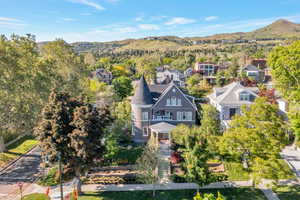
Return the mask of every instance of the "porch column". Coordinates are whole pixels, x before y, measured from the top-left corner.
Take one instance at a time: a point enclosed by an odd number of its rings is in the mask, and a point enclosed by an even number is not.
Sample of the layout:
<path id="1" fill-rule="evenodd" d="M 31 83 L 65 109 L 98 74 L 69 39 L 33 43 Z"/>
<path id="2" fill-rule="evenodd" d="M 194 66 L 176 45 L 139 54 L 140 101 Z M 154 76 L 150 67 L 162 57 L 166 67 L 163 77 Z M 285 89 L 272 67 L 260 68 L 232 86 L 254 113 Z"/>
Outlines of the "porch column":
<path id="1" fill-rule="evenodd" d="M 156 132 L 156 145 L 158 148 L 159 145 L 158 132 Z"/>

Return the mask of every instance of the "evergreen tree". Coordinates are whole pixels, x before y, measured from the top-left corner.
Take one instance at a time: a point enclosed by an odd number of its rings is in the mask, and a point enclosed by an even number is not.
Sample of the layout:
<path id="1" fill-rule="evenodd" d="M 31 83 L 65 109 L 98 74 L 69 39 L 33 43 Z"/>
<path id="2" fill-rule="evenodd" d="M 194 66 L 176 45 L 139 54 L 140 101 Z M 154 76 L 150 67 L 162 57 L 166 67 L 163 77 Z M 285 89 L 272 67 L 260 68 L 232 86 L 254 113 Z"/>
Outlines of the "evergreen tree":
<path id="1" fill-rule="evenodd" d="M 81 99 L 73 99 L 66 93 L 59 92 L 61 93 L 52 92 L 49 98 L 49 102 L 45 106 L 41 116 L 41 120 L 37 126 L 35 132 L 41 142 L 41 147 L 43 151 L 43 155 L 48 157 L 51 162 L 56 162 L 58 154 L 60 154 L 62 163 L 68 168 L 71 168 L 74 172 L 78 183 L 77 188 L 80 193 L 81 189 L 80 175 L 91 167 L 94 166 L 100 162 L 103 156 L 104 149 L 104 145 L 102 141 L 105 132 L 105 128 L 110 124 L 111 120 L 108 109 L 103 108 L 103 109 L 99 111 L 92 106 Z"/>

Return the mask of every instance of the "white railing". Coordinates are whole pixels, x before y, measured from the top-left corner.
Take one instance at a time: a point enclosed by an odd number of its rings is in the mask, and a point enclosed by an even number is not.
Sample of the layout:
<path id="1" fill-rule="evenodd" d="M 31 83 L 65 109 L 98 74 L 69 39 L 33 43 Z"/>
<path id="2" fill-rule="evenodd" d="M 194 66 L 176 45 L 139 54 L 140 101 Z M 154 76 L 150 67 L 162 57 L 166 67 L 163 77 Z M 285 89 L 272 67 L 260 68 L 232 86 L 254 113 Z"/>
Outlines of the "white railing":
<path id="1" fill-rule="evenodd" d="M 152 120 L 155 121 L 172 121 L 173 119 L 169 116 L 157 116 L 153 115 Z"/>

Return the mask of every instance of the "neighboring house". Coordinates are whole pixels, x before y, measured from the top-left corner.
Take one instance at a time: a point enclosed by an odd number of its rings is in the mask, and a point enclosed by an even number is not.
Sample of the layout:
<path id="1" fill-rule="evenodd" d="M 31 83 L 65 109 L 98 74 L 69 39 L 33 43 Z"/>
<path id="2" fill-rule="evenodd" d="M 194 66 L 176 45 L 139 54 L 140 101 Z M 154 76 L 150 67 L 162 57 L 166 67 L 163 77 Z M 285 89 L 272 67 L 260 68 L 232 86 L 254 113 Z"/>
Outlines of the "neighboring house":
<path id="1" fill-rule="evenodd" d="M 156 83 L 159 84 L 168 84 L 172 82 L 172 81 L 180 86 L 184 86 L 184 80 L 183 82 L 184 76 L 179 70 L 177 70 L 169 69 L 169 66 L 162 66 L 164 67 L 160 67 L 156 68 Z"/>
<path id="2" fill-rule="evenodd" d="M 181 124 L 193 125 L 196 121 L 197 108 L 194 101 L 194 98 L 183 93 L 181 89 L 173 82 L 166 85 L 150 85 L 149 87 L 143 76 L 138 83 L 133 97 L 131 102 L 132 108 L 132 137 L 135 142 L 146 142 L 150 136 L 156 137 L 157 140 L 162 139 L 170 139 L 170 133 L 177 124 Z"/>
<path id="3" fill-rule="evenodd" d="M 256 81 L 256 82 L 260 82 L 260 83 L 264 81 L 265 79 L 264 70 L 259 69 L 259 68 L 254 65 L 253 65 L 249 64 L 251 65 L 246 65 L 246 66 L 242 68 L 241 73 L 245 73 L 246 76 Z"/>
<path id="4" fill-rule="evenodd" d="M 253 59 L 251 62 L 251 64 L 255 66 L 260 69 L 265 69 L 267 66 L 267 60 L 265 59 Z"/>
<path id="5" fill-rule="evenodd" d="M 211 76 L 215 76 L 218 70 L 219 66 L 215 64 L 207 62 L 196 62 L 195 65 L 194 70 L 196 73 L 200 73 L 202 75 L 207 77 Z"/>
<path id="6" fill-rule="evenodd" d="M 223 66 L 217 65 L 213 63 L 207 62 L 196 62 L 194 68 L 194 73 L 198 73 L 202 75 L 207 81 L 208 83 L 213 84 L 215 83 L 216 75 L 219 70 L 223 70 L 227 68 L 227 66 Z"/>
<path id="7" fill-rule="evenodd" d="M 208 96 L 211 105 L 213 105 L 220 113 L 220 119 L 223 127 L 228 128 L 230 120 L 231 120 L 233 116 L 237 114 L 241 114 L 241 106 L 244 105 L 251 105 L 254 101 L 257 96 L 258 90 L 258 88 L 254 87 L 248 88 L 250 87 L 245 87 L 240 84 L 240 82 L 234 82 L 222 88 L 214 88 L 213 93 Z"/>
<path id="8" fill-rule="evenodd" d="M 113 77 L 111 72 L 108 71 L 102 68 L 101 68 L 97 69 L 97 70 L 93 72 L 92 76 L 96 78 L 100 81 L 110 84 L 112 80 Z"/>
<path id="9" fill-rule="evenodd" d="M 190 68 L 187 68 L 184 72 L 184 78 L 187 78 L 193 75 L 193 70 L 190 66 Z"/>

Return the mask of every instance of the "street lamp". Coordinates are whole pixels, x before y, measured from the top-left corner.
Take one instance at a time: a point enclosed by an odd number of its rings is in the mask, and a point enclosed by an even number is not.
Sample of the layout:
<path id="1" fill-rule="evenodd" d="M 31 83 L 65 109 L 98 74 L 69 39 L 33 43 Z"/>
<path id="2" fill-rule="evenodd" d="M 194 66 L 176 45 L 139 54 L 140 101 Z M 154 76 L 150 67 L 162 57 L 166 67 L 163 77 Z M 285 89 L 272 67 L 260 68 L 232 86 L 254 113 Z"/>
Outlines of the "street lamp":
<path id="1" fill-rule="evenodd" d="M 19 182 L 18 181 L 18 186 L 20 190 L 21 200 L 23 199 L 23 183 Z"/>

